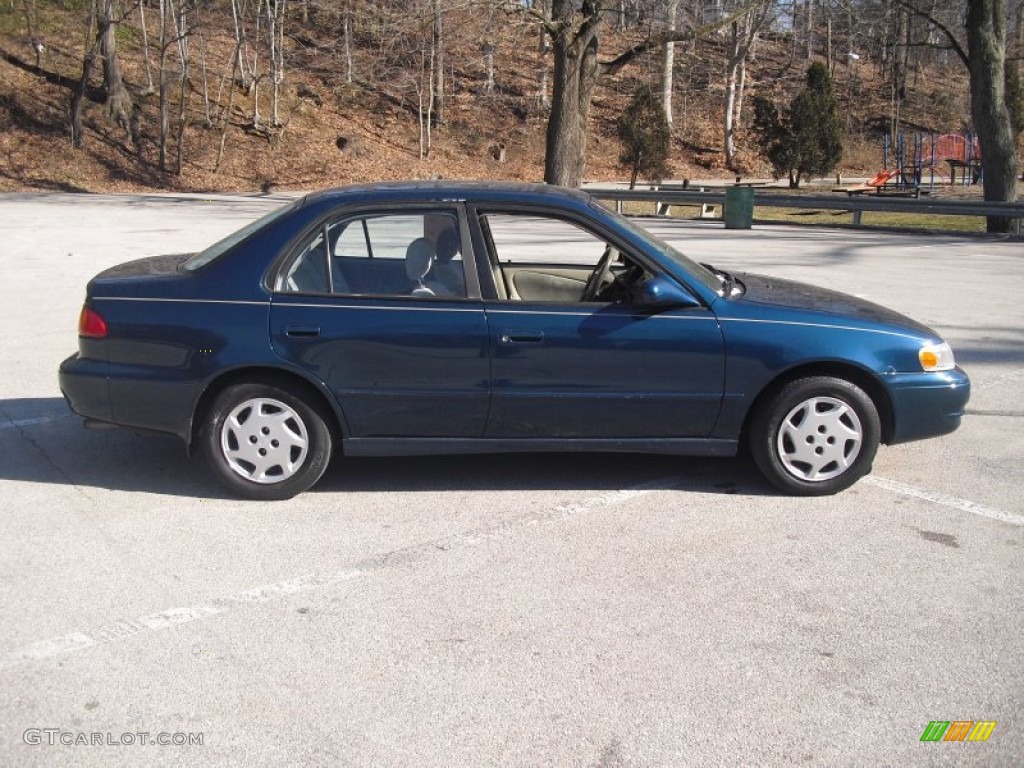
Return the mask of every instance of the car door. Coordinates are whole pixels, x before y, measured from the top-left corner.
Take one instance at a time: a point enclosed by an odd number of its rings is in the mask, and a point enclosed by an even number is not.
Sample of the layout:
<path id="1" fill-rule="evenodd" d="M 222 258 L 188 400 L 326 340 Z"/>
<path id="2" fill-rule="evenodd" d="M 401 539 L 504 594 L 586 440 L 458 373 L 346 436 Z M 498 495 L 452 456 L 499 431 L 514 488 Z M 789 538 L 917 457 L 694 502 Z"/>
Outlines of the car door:
<path id="1" fill-rule="evenodd" d="M 350 437 L 477 437 L 483 434 L 488 406 L 489 372 L 486 323 L 470 249 L 463 257 L 463 243 L 468 244 L 464 214 L 457 206 L 342 211 L 319 222 L 295 247 L 276 278 L 270 318 L 270 334 L 275 353 L 324 382 L 340 401 Z"/>
<path id="2" fill-rule="evenodd" d="M 623 252 L 620 271 L 633 268 L 656 274 L 656 266 L 587 227 L 584 221 L 537 212 L 480 209 L 473 215 L 482 252 L 478 270 L 494 298 L 485 301 L 491 352 L 492 400 L 486 435 L 495 438 L 652 438 L 708 436 L 715 425 L 723 393 L 724 367 L 723 338 L 715 316 L 705 305 L 657 311 L 625 301 L 580 301 L 585 281 L 609 245 Z"/>

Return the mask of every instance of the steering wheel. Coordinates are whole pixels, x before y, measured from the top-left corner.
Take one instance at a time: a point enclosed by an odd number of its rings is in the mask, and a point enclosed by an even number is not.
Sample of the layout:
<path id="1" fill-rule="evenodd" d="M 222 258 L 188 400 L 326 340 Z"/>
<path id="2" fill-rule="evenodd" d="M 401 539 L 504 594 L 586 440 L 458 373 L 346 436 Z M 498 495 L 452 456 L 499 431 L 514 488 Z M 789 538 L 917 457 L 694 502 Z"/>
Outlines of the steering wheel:
<path id="1" fill-rule="evenodd" d="M 588 278 L 582 293 L 580 302 L 589 302 L 594 301 L 601 289 L 611 270 L 611 265 L 614 258 L 618 255 L 618 251 L 610 245 L 607 245 L 601 258 L 594 270 Z"/>

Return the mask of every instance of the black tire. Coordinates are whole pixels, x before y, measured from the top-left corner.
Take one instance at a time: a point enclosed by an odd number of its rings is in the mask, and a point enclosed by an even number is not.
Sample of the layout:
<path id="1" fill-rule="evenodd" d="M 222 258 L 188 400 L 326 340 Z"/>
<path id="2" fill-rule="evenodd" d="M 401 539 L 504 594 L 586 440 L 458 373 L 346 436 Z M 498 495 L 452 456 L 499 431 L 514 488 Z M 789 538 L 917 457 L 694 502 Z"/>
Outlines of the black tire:
<path id="1" fill-rule="evenodd" d="M 205 416 L 201 431 L 201 442 L 210 467 L 219 480 L 236 495 L 259 500 L 281 500 L 290 498 L 312 487 L 322 477 L 331 459 L 332 437 L 326 416 L 300 396 L 280 386 L 261 383 L 242 383 L 230 386 L 217 395 Z"/>
<path id="2" fill-rule="evenodd" d="M 753 416 L 749 436 L 749 446 L 755 462 L 766 478 L 777 487 L 793 495 L 806 496 L 832 495 L 849 487 L 870 471 L 880 440 L 880 420 L 874 403 L 864 391 L 850 381 L 829 377 L 808 377 L 788 383 L 767 399 Z"/>

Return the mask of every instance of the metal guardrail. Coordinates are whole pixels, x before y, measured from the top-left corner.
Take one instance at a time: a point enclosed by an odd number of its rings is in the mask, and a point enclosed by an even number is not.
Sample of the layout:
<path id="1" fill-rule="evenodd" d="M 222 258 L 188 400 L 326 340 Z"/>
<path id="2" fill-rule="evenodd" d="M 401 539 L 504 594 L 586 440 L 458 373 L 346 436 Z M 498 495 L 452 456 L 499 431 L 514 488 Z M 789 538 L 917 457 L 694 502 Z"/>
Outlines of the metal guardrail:
<path id="1" fill-rule="evenodd" d="M 879 212 L 964 216 L 999 216 L 1016 219 L 1016 229 L 1019 234 L 1024 216 L 1024 202 L 1006 202 L 939 200 L 925 198 L 893 197 L 868 193 L 856 196 L 795 195 L 772 194 L 754 190 L 754 207 L 776 207 L 809 210 L 838 210 L 852 213 L 854 226 L 861 226 L 861 214 L 866 211 Z M 597 199 L 614 201 L 621 211 L 621 202 L 654 202 L 659 205 L 659 213 L 667 213 L 667 207 L 673 205 L 703 206 L 708 205 L 722 206 L 725 200 L 725 191 L 711 191 L 668 189 L 630 190 L 626 189 L 588 188 L 587 192 Z"/>

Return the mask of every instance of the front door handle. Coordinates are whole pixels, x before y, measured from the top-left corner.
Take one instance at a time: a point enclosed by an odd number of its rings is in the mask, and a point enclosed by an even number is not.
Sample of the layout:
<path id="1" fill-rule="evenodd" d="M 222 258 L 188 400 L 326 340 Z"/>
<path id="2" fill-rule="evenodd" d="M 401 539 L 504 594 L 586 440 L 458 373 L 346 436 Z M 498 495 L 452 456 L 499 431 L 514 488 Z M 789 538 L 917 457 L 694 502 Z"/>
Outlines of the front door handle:
<path id="1" fill-rule="evenodd" d="M 526 330 L 506 330 L 501 333 L 501 342 L 505 344 L 522 343 L 542 343 L 544 339 L 544 335 L 542 331 Z"/>
<path id="2" fill-rule="evenodd" d="M 320 336 L 321 331 L 319 327 L 308 325 L 289 324 L 284 327 L 285 335 L 289 337 L 303 337 L 308 338 Z"/>

